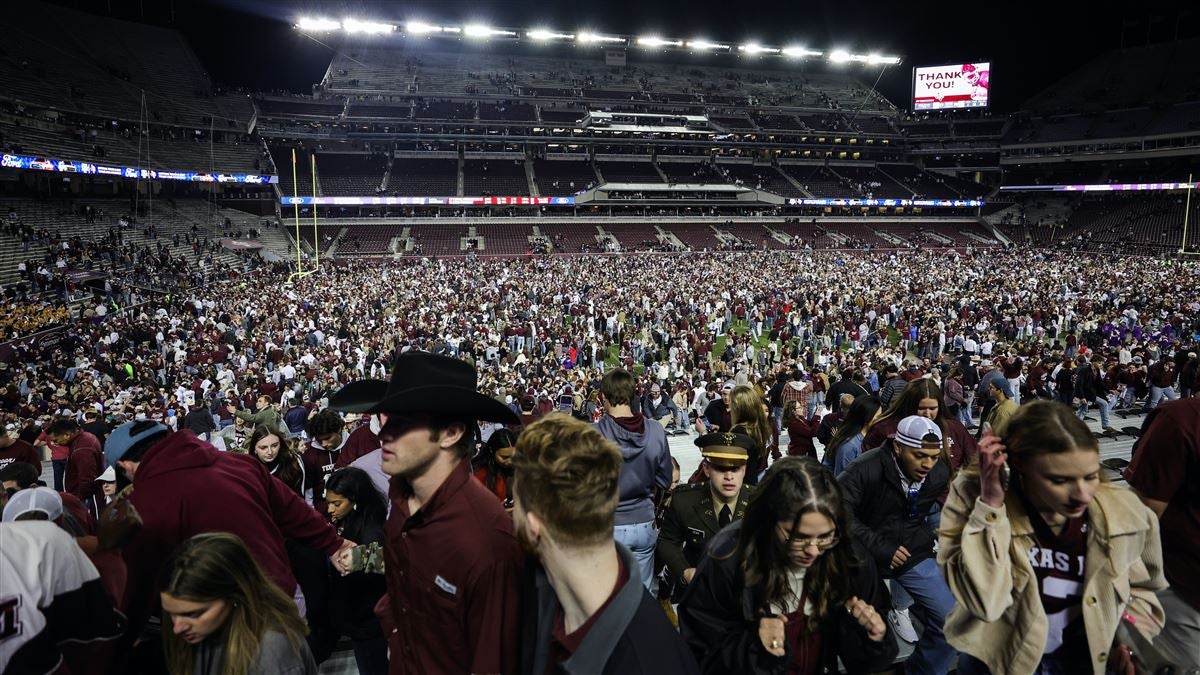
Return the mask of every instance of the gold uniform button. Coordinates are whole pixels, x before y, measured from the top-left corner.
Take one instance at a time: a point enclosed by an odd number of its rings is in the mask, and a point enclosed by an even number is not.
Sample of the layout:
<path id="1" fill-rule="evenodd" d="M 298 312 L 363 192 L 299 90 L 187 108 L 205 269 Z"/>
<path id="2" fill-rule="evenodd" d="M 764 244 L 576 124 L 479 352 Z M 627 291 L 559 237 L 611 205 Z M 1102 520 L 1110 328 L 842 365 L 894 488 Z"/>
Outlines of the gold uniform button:
<path id="1" fill-rule="evenodd" d="M 1102 652 L 1098 654 L 1098 662 L 1106 662 L 1108 657 L 1108 655 L 1106 652 Z"/>
<path id="2" fill-rule="evenodd" d="M 988 513 L 986 516 L 986 520 L 993 522 L 996 520 L 996 514 L 992 513 Z"/>
<path id="3" fill-rule="evenodd" d="M 1094 596 L 1089 596 L 1086 600 L 1086 604 L 1089 606 L 1095 606 L 1097 603 L 1097 598 Z"/>

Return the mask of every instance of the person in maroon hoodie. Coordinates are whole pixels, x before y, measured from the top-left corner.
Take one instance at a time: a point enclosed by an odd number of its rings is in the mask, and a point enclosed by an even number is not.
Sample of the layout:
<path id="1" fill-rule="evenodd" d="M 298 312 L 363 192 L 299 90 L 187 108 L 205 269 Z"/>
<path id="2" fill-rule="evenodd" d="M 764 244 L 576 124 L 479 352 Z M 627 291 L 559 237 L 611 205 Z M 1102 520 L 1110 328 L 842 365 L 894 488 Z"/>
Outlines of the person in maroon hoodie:
<path id="1" fill-rule="evenodd" d="M 307 485 L 305 487 L 306 493 L 311 491 L 311 502 L 319 513 L 325 513 L 324 484 L 337 467 L 337 463 L 343 447 L 349 439 L 350 435 L 344 431 L 344 421 L 340 414 L 330 408 L 317 413 L 307 420 L 305 430 L 308 436 L 308 440 L 303 447 L 302 454 Z"/>
<path id="2" fill-rule="evenodd" d="M 102 448 L 99 440 L 92 434 L 82 430 L 78 422 L 72 418 L 60 417 L 47 426 L 45 433 L 51 442 L 68 448 L 65 471 L 64 484 L 65 491 L 76 496 L 81 501 L 86 504 L 93 501 L 93 495 L 101 489 L 96 485 L 95 480 L 105 468 Z"/>
<path id="3" fill-rule="evenodd" d="M 130 621 L 129 641 L 138 638 L 143 624 L 159 602 L 152 581 L 175 547 L 195 534 L 213 531 L 231 532 L 241 538 L 272 581 L 291 597 L 297 588 L 284 545 L 284 539 L 294 539 L 326 553 L 341 571 L 340 553 L 355 544 L 338 536 L 334 528 L 284 483 L 273 478 L 261 461 L 250 455 L 219 451 L 187 431 L 171 432 L 166 426 L 152 421 L 134 421 L 115 429 L 105 444 L 105 459 L 117 468 L 119 494 L 132 482 L 132 489 L 125 496 L 143 517 L 143 528 L 124 550 L 129 579 L 125 599 Z"/>

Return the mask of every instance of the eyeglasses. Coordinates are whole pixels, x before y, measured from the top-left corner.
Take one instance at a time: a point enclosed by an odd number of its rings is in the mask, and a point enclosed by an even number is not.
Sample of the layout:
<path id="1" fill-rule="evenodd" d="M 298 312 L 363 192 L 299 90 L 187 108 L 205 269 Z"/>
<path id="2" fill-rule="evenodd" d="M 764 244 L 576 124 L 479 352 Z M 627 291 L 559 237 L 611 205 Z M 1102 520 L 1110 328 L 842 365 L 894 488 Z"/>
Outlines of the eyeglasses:
<path id="1" fill-rule="evenodd" d="M 820 550 L 827 550 L 837 545 L 840 540 L 839 534 L 835 531 L 816 537 L 795 537 L 790 535 L 785 527 L 780 526 L 780 532 L 787 536 L 789 545 L 801 549 L 807 549 L 815 545 Z"/>

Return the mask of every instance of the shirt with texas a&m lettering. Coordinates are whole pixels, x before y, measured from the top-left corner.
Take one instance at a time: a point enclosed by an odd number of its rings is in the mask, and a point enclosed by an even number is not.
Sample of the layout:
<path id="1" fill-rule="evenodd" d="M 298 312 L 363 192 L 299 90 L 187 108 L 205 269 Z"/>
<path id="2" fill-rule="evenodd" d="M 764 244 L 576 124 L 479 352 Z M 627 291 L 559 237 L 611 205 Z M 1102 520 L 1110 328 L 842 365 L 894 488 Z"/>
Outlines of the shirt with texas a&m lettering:
<path id="1" fill-rule="evenodd" d="M 1088 525 L 1086 517 L 1070 518 L 1060 534 L 1055 534 L 1034 508 L 1027 509 L 1035 535 L 1035 542 L 1028 552 L 1029 561 L 1037 576 L 1039 593 L 1049 624 L 1044 654 L 1053 654 L 1057 657 L 1072 657 L 1081 653 L 1084 659 L 1088 659 L 1088 647 L 1081 614 L 1081 604 L 1085 575 Z"/>

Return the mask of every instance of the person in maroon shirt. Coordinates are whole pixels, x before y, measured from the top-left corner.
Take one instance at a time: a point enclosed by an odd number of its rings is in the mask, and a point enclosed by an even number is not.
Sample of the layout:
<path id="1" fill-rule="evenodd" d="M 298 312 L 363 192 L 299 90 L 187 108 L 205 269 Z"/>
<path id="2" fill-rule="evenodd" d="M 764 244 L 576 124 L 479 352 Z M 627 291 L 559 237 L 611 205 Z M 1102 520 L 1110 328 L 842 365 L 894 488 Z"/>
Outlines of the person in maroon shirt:
<path id="1" fill-rule="evenodd" d="M 40 475 L 42 467 L 41 457 L 29 442 L 19 439 L 15 434 L 19 428 L 11 424 L 6 426 L 0 426 L 0 470 L 14 462 L 24 462 L 34 467 Z"/>
<path id="2" fill-rule="evenodd" d="M 219 451 L 187 431 L 171 432 L 162 424 L 144 421 L 128 423 L 114 430 L 106 442 L 105 459 L 117 468 L 118 488 L 122 490 L 132 481 L 133 490 L 125 497 L 143 518 L 142 528 L 123 552 L 129 575 L 124 604 L 131 624 L 127 639 L 130 644 L 140 636 L 142 627 L 159 602 L 153 586 L 155 575 L 177 545 L 195 534 L 217 530 L 239 535 L 268 576 L 290 598 L 298 587 L 285 550 L 285 539 L 297 540 L 324 552 L 341 570 L 341 551 L 350 549 L 355 543 L 338 536 L 335 529 L 281 481 L 272 477 L 265 465 L 252 455 Z"/>
<path id="3" fill-rule="evenodd" d="M 316 510 L 321 513 L 325 513 L 324 485 L 326 481 L 336 468 L 342 450 L 351 435 L 344 431 L 344 422 L 342 416 L 333 410 L 327 409 L 317 413 L 307 420 L 305 428 L 309 439 L 302 448 L 302 458 L 306 482 L 305 489 L 306 493 L 311 492 L 310 500 Z"/>
<path id="4" fill-rule="evenodd" d="M 815 414 L 807 418 L 804 417 L 804 411 L 799 401 L 791 401 L 784 415 L 784 423 L 789 433 L 789 444 L 787 452 L 788 456 L 808 456 L 816 458 L 816 451 L 813 440 L 819 428 L 820 418 Z"/>
<path id="5" fill-rule="evenodd" d="M 35 433 L 32 443 L 36 452 L 44 454 L 48 452 L 51 458 L 54 484 L 55 490 L 62 492 L 69 450 L 66 446 L 54 442 L 41 425 L 50 423 L 50 418 L 46 415 L 44 420 L 37 420 L 32 428 Z"/>
<path id="6" fill-rule="evenodd" d="M 1168 619 L 1155 645 L 1174 655 L 1176 665 L 1200 669 L 1200 493 L 1195 489 L 1200 483 L 1200 399 L 1191 398 L 1163 404 L 1152 411 L 1145 422 L 1125 477 L 1144 502 L 1160 518 L 1165 575 L 1171 587 L 1157 593 Z"/>
<path id="7" fill-rule="evenodd" d="M 389 642 L 391 675 L 446 673 L 516 674 L 519 620 L 519 581 L 523 559 L 513 531 L 512 520 L 496 497 L 471 476 L 468 456 L 474 448 L 476 420 L 516 424 L 516 415 L 503 404 L 476 391 L 477 375 L 472 365 L 446 356 L 411 351 L 395 358 L 391 381 L 365 379 L 346 385 L 330 398 L 331 408 L 378 414 L 382 427 L 378 434 L 382 445 L 381 466 L 391 478 L 391 511 L 385 526 L 382 559 L 388 592 L 375 608 Z M 378 543 L 346 552 L 342 561 L 352 569 L 378 569 Z"/>
<path id="8" fill-rule="evenodd" d="M 64 484 L 65 490 L 79 498 L 83 503 L 88 503 L 100 489 L 95 480 L 105 468 L 102 447 L 99 440 L 92 434 L 83 430 L 75 419 L 62 417 L 55 420 L 46 429 L 46 434 L 52 442 L 68 448 L 68 455 L 66 461 Z"/>
<path id="9" fill-rule="evenodd" d="M 536 558 L 525 584 L 520 673 L 552 675 L 562 671 L 594 674 L 635 675 L 642 673 L 699 673 L 694 659 L 660 607 L 645 590 L 634 555 L 612 538 L 622 460 L 619 450 L 591 425 L 564 415 L 552 415 L 527 427 L 518 440 L 514 460 L 514 523 L 522 546 Z"/>

